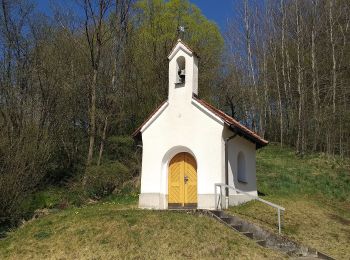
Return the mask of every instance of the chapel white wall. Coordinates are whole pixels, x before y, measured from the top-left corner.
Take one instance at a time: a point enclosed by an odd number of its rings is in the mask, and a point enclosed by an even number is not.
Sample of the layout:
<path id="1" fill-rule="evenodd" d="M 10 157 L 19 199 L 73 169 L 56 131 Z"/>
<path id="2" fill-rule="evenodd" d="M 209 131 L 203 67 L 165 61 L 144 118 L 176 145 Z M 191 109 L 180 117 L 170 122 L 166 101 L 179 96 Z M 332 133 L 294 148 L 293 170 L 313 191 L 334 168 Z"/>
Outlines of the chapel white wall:
<path id="1" fill-rule="evenodd" d="M 224 126 L 222 120 L 218 118 L 200 105 L 192 97 L 193 93 L 198 94 L 198 59 L 179 42 L 171 57 L 169 64 L 169 93 L 168 102 L 163 110 L 157 114 L 141 129 L 143 144 L 141 179 L 140 207 L 149 208 L 158 208 L 163 209 L 167 208 L 168 180 L 168 165 L 171 158 L 180 152 L 189 152 L 195 157 L 197 164 L 197 178 L 198 208 L 214 208 L 215 204 L 214 198 L 215 194 L 214 183 L 225 183 L 225 138 L 234 133 Z M 256 195 L 255 150 L 256 145 L 238 136 L 229 142 L 229 184 Z M 246 166 L 248 180 L 246 184 L 239 183 L 236 176 L 237 157 L 240 150 L 245 154 Z M 177 59 L 180 55 L 184 57 L 186 62 L 186 75 L 185 84 L 175 84 L 177 72 Z M 236 197 L 235 201 L 245 200 L 242 196 L 237 196 L 231 191 L 230 195 Z"/>
<path id="2" fill-rule="evenodd" d="M 228 142 L 228 165 L 229 185 L 248 193 L 257 197 L 256 169 L 256 145 L 253 143 L 238 135 L 234 138 Z M 238 155 L 241 151 L 244 154 L 246 167 L 246 175 L 247 179 L 246 183 L 238 182 L 237 173 L 238 167 L 237 163 Z M 246 196 L 242 195 L 237 195 L 235 191 L 230 190 L 230 195 L 231 199 L 230 204 L 239 204 L 246 201 L 250 200 L 250 198 Z M 226 127 L 223 135 L 225 139 L 226 138 L 233 135 L 234 133 L 228 129 Z"/>
<path id="3" fill-rule="evenodd" d="M 168 180 L 168 164 L 172 157 L 181 152 L 189 152 L 195 157 L 198 166 L 197 170 L 198 188 L 198 208 L 213 208 L 215 204 L 213 199 L 215 194 L 214 183 L 225 183 L 225 159 L 224 157 L 225 139 L 234 134 L 231 130 L 214 120 L 193 104 L 193 100 L 189 103 L 180 101 L 181 99 L 174 103 L 169 103 L 165 110 L 155 119 L 143 133 L 143 153 L 142 166 L 141 193 L 150 198 L 155 208 L 167 208 Z M 230 185 L 253 195 L 257 195 L 256 173 L 256 151 L 255 144 L 238 135 L 228 142 L 228 163 L 229 185 Z M 245 157 L 247 180 L 246 184 L 239 182 L 237 178 L 237 160 L 239 152 L 243 153 Z M 239 195 L 230 189 L 231 204 L 238 204 L 251 199 L 243 195 Z M 156 198 L 158 193 L 161 198 Z"/>
<path id="4" fill-rule="evenodd" d="M 149 194 L 159 193 L 166 196 L 168 193 L 168 164 L 172 157 L 179 152 L 189 152 L 193 154 L 197 162 L 197 176 L 198 208 L 210 208 L 214 208 L 214 183 L 218 183 L 222 182 L 223 161 L 223 148 L 222 136 L 223 124 L 214 120 L 193 104 L 192 99 L 188 100 L 179 94 L 170 101 L 168 107 L 161 113 L 159 117 L 142 132 L 143 146 L 143 151 L 141 181 L 141 194 L 151 193 Z M 212 195 L 212 201 L 208 203 L 202 195 Z M 164 200 L 160 208 L 167 208 L 167 201 Z M 182 91 L 182 95 L 186 95 L 186 91 Z"/>

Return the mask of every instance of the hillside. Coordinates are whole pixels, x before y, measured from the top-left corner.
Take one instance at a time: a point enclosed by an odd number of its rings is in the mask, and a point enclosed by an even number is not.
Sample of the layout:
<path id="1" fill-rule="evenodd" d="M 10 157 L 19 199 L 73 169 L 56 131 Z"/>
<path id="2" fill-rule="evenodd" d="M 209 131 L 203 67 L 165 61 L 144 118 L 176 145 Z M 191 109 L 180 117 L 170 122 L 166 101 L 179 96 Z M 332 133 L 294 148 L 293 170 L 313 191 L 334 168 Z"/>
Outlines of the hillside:
<path id="1" fill-rule="evenodd" d="M 350 166 L 349 161 L 335 158 L 328 158 L 321 154 L 315 154 L 307 155 L 302 158 L 296 155 L 292 149 L 281 148 L 277 145 L 271 145 L 258 151 L 257 158 L 257 168 L 258 188 L 263 198 L 285 207 L 284 226 L 283 233 L 295 240 L 328 253 L 332 256 L 341 259 L 350 259 L 350 250 L 348 246 L 350 242 Z M 258 202 L 250 202 L 238 207 L 234 207 L 229 210 L 232 214 L 237 214 L 277 233 L 277 218 L 276 213 L 273 209 Z"/>
<path id="2" fill-rule="evenodd" d="M 268 249 L 263 248 L 207 216 L 198 216 L 182 213 L 162 211 L 146 211 L 134 209 L 132 205 L 127 207 L 112 203 L 101 203 L 81 208 L 73 208 L 35 220 L 14 231 L 4 240 L 0 242 L 0 259 L 118 259 L 133 258 L 142 259 L 146 258 L 151 259 L 206 258 L 219 258 L 262 259 L 281 258 L 279 254 Z"/>
<path id="3" fill-rule="evenodd" d="M 149 211 L 136 209 L 136 200 L 114 198 L 107 201 L 81 207 L 74 207 L 63 210 L 29 221 L 0 241 L 0 259 L 92 259 L 149 258 L 167 259 L 184 258 L 210 258 L 269 259 L 284 258 L 281 254 L 259 246 L 253 242 L 212 219 L 206 216 L 164 211 Z M 350 251 L 347 246 L 350 242 L 350 203 L 349 166 L 348 161 L 327 158 L 322 155 L 310 155 L 300 158 L 291 150 L 274 145 L 270 145 L 258 151 L 257 163 L 258 175 L 258 186 L 263 198 L 277 203 L 285 207 L 285 226 L 283 233 L 296 240 L 325 252 L 340 259 L 350 258 Z M 241 206 L 232 208 L 230 211 L 276 232 L 276 213 L 267 207 L 257 202 L 251 202 Z"/>

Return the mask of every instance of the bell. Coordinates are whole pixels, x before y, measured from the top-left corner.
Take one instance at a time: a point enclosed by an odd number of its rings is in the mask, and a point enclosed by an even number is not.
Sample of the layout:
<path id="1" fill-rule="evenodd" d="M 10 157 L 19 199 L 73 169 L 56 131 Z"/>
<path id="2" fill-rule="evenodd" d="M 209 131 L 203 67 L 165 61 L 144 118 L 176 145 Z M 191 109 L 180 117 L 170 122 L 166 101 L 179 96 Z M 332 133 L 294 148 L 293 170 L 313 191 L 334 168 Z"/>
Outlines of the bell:
<path id="1" fill-rule="evenodd" d="M 185 70 L 179 70 L 178 73 L 180 80 L 181 83 L 184 83 L 185 79 Z"/>

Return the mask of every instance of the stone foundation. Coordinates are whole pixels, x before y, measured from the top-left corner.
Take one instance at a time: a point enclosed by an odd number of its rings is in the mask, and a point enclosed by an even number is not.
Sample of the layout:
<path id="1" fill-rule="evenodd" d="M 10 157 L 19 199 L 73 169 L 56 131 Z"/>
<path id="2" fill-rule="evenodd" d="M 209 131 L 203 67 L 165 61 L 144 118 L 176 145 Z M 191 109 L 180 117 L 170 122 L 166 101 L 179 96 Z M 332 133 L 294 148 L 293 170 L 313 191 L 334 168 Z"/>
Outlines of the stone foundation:
<path id="1" fill-rule="evenodd" d="M 150 209 L 164 209 L 164 195 L 163 195 L 159 193 L 144 193 L 139 195 L 139 208 Z"/>
<path id="2" fill-rule="evenodd" d="M 252 198 L 252 197 L 242 194 L 236 194 L 234 195 L 230 195 L 229 198 L 229 206 L 236 206 L 240 204 L 245 203 L 253 199 Z"/>
<path id="3" fill-rule="evenodd" d="M 166 209 L 168 208 L 167 195 L 158 193 L 144 193 L 139 195 L 139 208 L 148 209 Z M 200 209 L 215 209 L 215 194 L 198 194 L 198 204 L 197 208 Z"/>

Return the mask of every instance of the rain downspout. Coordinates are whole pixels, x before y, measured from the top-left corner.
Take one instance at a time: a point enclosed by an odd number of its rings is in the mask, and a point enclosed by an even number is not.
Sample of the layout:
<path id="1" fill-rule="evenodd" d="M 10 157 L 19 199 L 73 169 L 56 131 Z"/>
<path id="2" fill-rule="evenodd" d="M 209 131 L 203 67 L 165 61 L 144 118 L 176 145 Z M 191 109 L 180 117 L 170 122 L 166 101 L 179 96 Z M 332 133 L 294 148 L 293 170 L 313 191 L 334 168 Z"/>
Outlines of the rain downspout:
<path id="1" fill-rule="evenodd" d="M 231 136 L 226 138 L 225 141 L 225 184 L 228 185 L 229 185 L 228 174 L 228 142 L 237 136 L 237 133 L 235 133 L 235 134 Z M 227 186 L 225 189 L 225 193 L 226 201 L 225 199 L 226 204 L 226 208 L 228 208 L 229 190 L 229 189 Z"/>

